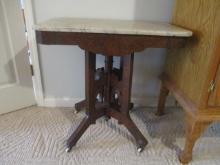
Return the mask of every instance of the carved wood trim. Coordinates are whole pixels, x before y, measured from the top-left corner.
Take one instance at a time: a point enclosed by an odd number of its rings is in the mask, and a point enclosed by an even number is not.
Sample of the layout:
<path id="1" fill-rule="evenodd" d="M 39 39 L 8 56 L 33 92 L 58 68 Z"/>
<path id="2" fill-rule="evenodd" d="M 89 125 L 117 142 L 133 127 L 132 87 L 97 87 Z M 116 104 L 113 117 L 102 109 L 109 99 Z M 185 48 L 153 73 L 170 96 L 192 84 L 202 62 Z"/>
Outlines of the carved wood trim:
<path id="1" fill-rule="evenodd" d="M 91 33 L 64 32 L 54 32 L 40 31 L 36 31 L 37 42 L 41 44 L 52 45 L 77 45 L 81 48 L 88 51 L 98 54 L 102 54 L 110 56 L 121 56 L 130 54 L 134 52 L 138 52 L 142 51 L 147 48 L 179 48 L 184 46 L 188 37 L 175 37 L 153 36 L 133 35 L 113 34 Z"/>

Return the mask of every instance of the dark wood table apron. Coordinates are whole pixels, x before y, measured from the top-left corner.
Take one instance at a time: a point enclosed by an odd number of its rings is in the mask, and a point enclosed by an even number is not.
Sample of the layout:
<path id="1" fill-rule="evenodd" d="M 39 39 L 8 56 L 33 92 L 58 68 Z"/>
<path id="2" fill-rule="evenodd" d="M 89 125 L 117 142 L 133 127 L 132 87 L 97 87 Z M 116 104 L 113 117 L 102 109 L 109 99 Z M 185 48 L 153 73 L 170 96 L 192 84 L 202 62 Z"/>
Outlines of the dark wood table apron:
<path id="1" fill-rule="evenodd" d="M 130 102 L 131 94 L 132 78 L 133 68 L 134 52 L 142 51 L 147 48 L 178 48 L 183 47 L 186 42 L 187 38 L 183 37 L 156 36 L 138 35 L 111 34 L 95 33 L 60 32 L 40 31 L 36 31 L 37 42 L 41 44 L 52 45 L 76 45 L 85 50 L 85 79 L 86 99 L 76 104 L 75 107 L 77 111 L 81 110 L 82 108 L 86 108 L 86 116 L 75 131 L 67 141 L 67 151 L 70 151 L 71 149 L 90 125 L 95 123 L 97 119 L 103 116 L 110 118 L 112 117 L 118 120 L 118 122 L 126 127 L 136 140 L 138 151 L 141 152 L 147 144 L 148 142 L 131 119 L 129 114 L 129 110 L 134 105 Z M 96 54 L 101 54 L 105 55 L 105 64 L 103 68 L 96 69 Z M 120 56 L 120 69 L 113 68 L 113 56 Z"/>

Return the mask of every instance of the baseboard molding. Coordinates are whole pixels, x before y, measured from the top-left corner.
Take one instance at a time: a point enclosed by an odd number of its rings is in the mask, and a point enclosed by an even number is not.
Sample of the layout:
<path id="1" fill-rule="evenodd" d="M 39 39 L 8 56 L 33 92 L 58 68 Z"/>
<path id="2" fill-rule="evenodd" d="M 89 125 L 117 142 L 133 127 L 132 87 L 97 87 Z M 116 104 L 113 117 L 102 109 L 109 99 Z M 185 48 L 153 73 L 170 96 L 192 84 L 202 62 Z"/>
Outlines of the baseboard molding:
<path id="1" fill-rule="evenodd" d="M 42 106 L 47 107 L 74 107 L 74 105 L 78 102 L 83 100 L 85 98 L 46 98 L 45 97 L 44 102 Z"/>
<path id="2" fill-rule="evenodd" d="M 74 105 L 78 102 L 83 100 L 85 98 L 45 98 L 44 101 L 43 105 L 40 106 L 49 107 L 74 107 Z M 157 107 L 158 102 L 158 98 L 156 97 L 146 97 L 144 98 L 133 98 L 131 99 L 135 106 L 142 106 Z M 168 97 L 166 102 L 166 106 L 170 106 L 171 107 L 176 106 L 176 103 L 174 98 L 172 97 Z"/>
<path id="3" fill-rule="evenodd" d="M 153 107 L 157 107 L 158 103 L 158 97 L 147 97 L 143 98 L 133 98 L 131 99 L 134 104 L 138 106 L 142 106 Z M 172 107 L 177 106 L 176 103 L 175 99 L 172 97 L 167 97 L 166 104 L 166 106 Z"/>

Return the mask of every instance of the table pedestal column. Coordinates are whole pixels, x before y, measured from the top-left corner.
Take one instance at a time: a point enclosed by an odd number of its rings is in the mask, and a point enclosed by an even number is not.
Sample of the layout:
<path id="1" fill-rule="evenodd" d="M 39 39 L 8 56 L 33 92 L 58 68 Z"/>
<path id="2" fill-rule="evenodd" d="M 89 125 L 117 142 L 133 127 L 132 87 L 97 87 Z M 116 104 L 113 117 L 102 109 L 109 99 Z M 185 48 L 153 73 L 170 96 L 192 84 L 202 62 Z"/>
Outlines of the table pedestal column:
<path id="1" fill-rule="evenodd" d="M 96 69 L 96 54 L 86 51 L 85 64 L 86 95 L 86 99 L 76 104 L 75 107 L 77 111 L 81 110 L 82 108 L 86 108 L 86 116 L 78 127 L 68 140 L 67 145 L 67 152 L 69 152 L 89 126 L 89 125 L 94 124 L 97 119 L 104 116 L 108 119 L 112 117 L 118 120 L 119 124 L 122 124 L 126 127 L 136 140 L 137 146 L 138 151 L 141 152 L 147 144 L 148 142 L 139 130 L 131 119 L 129 114 L 129 110 L 134 106 L 130 103 L 131 91 L 134 55 L 133 54 L 121 57 L 121 64 L 120 69 L 113 68 L 113 56 L 105 56 L 105 67 L 103 68 Z"/>

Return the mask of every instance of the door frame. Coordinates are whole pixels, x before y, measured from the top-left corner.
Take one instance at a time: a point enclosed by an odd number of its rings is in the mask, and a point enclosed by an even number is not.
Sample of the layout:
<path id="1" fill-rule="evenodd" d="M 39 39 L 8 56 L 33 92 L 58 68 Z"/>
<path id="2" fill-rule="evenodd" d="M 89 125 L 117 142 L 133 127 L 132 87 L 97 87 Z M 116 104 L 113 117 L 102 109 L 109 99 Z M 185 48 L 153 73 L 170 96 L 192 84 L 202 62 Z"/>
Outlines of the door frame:
<path id="1" fill-rule="evenodd" d="M 38 50 L 37 46 L 35 30 L 34 31 L 33 27 L 35 24 L 34 13 L 32 0 L 23 0 L 24 4 L 24 13 L 26 22 L 26 26 L 27 30 L 28 38 L 29 49 L 31 53 L 30 55 L 32 62 L 34 75 L 33 78 L 33 85 L 35 97 L 36 101 L 38 106 L 44 106 L 44 98 L 42 82 L 40 66 L 39 58 L 38 54 Z"/>

